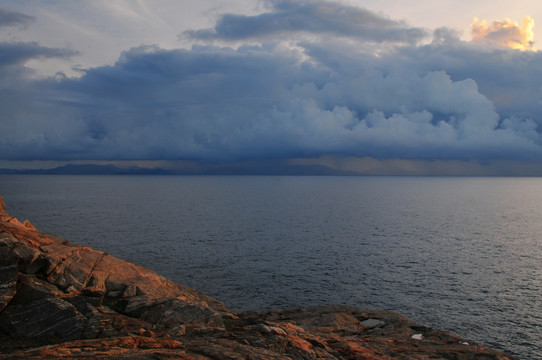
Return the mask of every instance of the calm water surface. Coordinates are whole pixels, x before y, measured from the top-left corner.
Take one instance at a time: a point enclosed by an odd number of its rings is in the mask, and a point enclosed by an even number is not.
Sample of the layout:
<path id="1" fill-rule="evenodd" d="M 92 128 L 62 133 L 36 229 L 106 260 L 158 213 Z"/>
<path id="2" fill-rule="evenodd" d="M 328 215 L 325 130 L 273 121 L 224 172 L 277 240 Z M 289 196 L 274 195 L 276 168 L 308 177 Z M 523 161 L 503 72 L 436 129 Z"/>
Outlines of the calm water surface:
<path id="1" fill-rule="evenodd" d="M 21 219 L 28 219 L 41 230 L 54 233 L 150 268 L 173 280 L 204 291 L 237 310 L 277 308 L 323 304 L 344 304 L 397 311 L 425 325 L 450 331 L 526 359 L 542 359 L 542 185 L 540 178 L 435 178 L 413 177 L 239 177 L 27 176 L 0 176 L 0 191 L 11 214 Z"/>

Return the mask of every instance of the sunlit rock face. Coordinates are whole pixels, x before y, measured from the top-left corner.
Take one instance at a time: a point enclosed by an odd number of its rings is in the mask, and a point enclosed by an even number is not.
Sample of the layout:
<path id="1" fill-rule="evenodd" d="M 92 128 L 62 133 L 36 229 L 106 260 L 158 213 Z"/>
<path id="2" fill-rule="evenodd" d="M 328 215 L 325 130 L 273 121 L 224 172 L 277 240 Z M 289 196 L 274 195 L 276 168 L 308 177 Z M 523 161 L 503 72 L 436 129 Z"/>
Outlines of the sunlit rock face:
<path id="1" fill-rule="evenodd" d="M 254 311 L 236 312 L 227 308 L 220 302 L 198 291 L 172 282 L 151 271 L 96 250 L 38 231 L 27 222 L 22 223 L 7 214 L 0 196 L 0 359 L 58 359 L 62 358 L 115 359 L 397 359 L 427 359 L 431 358 L 460 359 L 512 359 L 512 357 L 451 334 L 421 326 L 397 314 L 384 311 L 370 311 L 347 306 L 328 306 L 260 312 Z"/>

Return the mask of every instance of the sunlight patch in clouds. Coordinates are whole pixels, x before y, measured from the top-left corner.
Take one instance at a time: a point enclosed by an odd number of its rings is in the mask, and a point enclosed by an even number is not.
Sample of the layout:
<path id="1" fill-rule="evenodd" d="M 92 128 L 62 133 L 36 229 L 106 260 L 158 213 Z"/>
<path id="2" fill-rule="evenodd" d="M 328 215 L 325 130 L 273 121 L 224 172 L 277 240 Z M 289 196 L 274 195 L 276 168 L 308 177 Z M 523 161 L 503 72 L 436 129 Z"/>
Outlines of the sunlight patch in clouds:
<path id="1" fill-rule="evenodd" d="M 501 21 L 494 21 L 490 24 L 485 20 L 480 21 L 477 17 L 474 18 L 471 27 L 472 42 L 486 42 L 497 44 L 504 47 L 521 50 L 526 50 L 537 51 L 534 47 L 534 37 L 533 28 L 535 24 L 534 20 L 529 16 L 525 16 L 520 24 L 509 19 L 505 19 Z"/>

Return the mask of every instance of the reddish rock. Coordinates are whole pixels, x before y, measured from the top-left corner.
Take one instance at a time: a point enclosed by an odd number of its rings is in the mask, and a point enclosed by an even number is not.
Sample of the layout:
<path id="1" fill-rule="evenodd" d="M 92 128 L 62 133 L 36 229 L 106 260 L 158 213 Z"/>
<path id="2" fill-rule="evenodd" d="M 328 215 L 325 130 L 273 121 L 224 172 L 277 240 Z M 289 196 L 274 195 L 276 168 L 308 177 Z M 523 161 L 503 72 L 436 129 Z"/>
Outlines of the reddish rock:
<path id="1" fill-rule="evenodd" d="M 421 326 L 400 315 L 384 311 L 371 311 L 345 306 L 329 306 L 261 312 L 249 311 L 240 313 L 229 310 L 220 302 L 198 291 L 172 282 L 149 270 L 87 247 L 71 243 L 58 237 L 39 232 L 28 222 L 21 223 L 6 213 L 4 201 L 0 199 L 0 359 L 275 359 L 487 359 L 504 360 L 512 357 L 451 334 Z"/>

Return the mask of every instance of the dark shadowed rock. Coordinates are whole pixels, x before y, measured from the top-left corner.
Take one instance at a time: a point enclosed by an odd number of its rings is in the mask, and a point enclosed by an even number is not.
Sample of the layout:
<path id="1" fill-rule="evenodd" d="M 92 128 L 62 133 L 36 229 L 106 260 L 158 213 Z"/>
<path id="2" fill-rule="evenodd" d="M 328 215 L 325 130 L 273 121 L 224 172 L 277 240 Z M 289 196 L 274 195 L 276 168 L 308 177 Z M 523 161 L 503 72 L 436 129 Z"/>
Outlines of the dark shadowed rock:
<path id="1" fill-rule="evenodd" d="M 371 311 L 345 306 L 328 306 L 260 312 L 255 311 L 233 312 L 220 302 L 199 291 L 174 283 L 149 270 L 87 247 L 71 243 L 58 237 L 39 232 L 28 222 L 22 223 L 7 214 L 0 196 L 0 359 L 275 359 L 486 359 L 505 360 L 513 357 L 451 334 L 421 326 L 400 315 L 384 311 Z"/>
<path id="2" fill-rule="evenodd" d="M 8 305 L 15 295 L 17 290 L 17 282 L 18 278 L 17 263 L 7 261 L 2 263 L 0 267 L 0 313 Z"/>
<path id="3" fill-rule="evenodd" d="M 71 340 L 80 339 L 86 322 L 86 318 L 78 312 L 76 308 L 68 302 L 56 297 L 46 297 L 26 303 L 9 305 L 3 312 L 0 321 L 0 327 L 4 331 L 12 336 L 18 337 L 35 338 L 53 336 L 57 336 L 64 340 Z"/>

